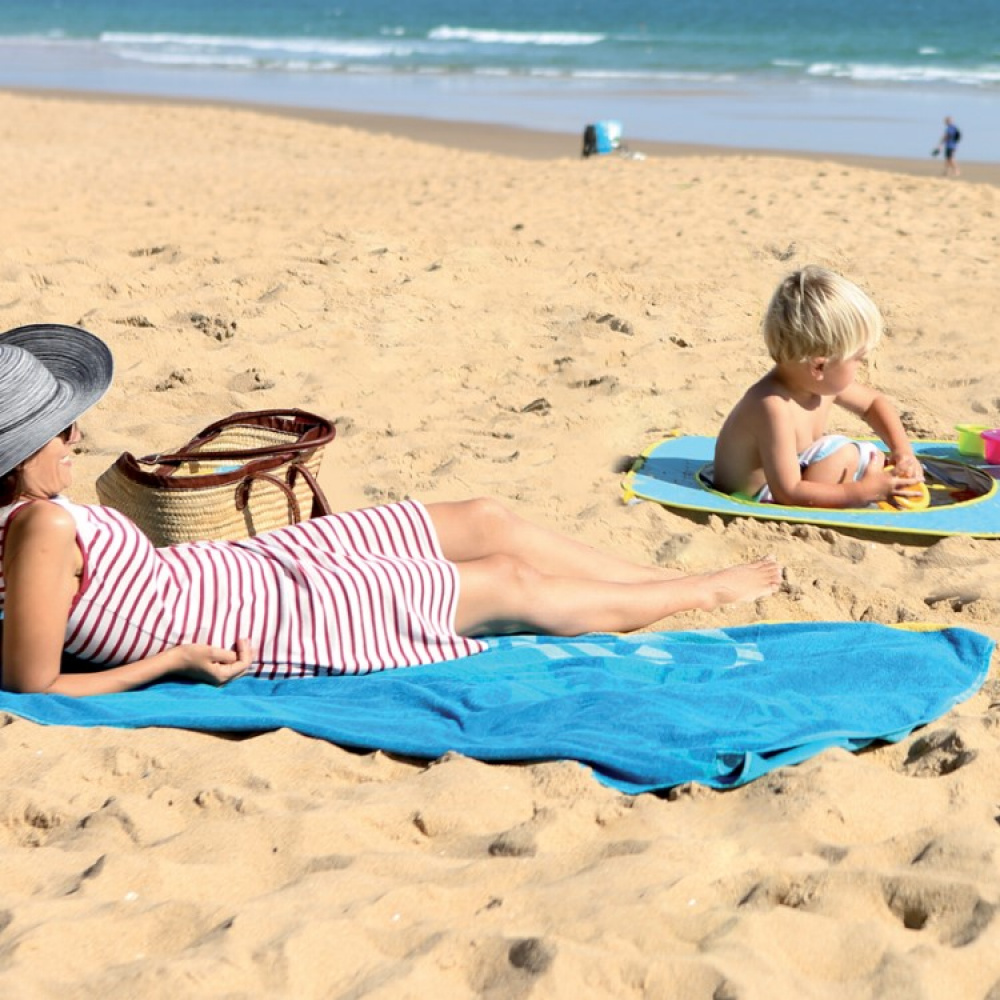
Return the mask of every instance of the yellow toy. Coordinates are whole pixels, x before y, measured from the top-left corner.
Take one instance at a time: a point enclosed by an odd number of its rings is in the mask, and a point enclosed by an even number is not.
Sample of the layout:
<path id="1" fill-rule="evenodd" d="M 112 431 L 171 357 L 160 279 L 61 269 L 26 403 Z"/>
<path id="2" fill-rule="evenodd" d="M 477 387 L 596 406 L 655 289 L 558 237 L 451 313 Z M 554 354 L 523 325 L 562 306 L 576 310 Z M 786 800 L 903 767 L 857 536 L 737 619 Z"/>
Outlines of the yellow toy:
<path id="1" fill-rule="evenodd" d="M 912 495 L 895 494 L 891 499 L 878 502 L 879 508 L 888 511 L 898 510 L 913 511 L 926 510 L 930 504 L 930 494 L 929 489 L 923 481 L 906 488 L 910 491 L 914 491 Z M 886 466 L 886 471 L 892 471 L 892 466 Z"/>

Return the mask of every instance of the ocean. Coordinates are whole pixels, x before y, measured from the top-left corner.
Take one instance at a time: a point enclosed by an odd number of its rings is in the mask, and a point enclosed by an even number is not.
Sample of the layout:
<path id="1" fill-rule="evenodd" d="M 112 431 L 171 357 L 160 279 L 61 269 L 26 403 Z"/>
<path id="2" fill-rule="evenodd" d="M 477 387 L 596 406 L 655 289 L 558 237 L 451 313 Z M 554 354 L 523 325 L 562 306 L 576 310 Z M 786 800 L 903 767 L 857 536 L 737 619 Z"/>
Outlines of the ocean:
<path id="1" fill-rule="evenodd" d="M 844 0 L 834 6 L 825 0 L 484 0 L 212 0 L 0 0 L 0 86 L 203 98 L 507 124 L 577 134 L 588 121 L 620 120 L 627 141 L 641 149 L 641 139 L 783 150 L 925 157 L 939 136 L 944 115 L 953 115 L 963 129 L 962 158 L 1000 163 L 1000 1 Z"/>

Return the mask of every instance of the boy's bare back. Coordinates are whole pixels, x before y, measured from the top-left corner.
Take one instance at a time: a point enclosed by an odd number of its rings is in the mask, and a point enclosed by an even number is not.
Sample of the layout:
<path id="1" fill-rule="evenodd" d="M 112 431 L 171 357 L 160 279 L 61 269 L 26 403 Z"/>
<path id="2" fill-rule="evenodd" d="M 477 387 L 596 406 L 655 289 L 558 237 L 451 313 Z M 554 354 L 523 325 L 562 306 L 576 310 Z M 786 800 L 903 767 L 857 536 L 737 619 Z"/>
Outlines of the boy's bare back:
<path id="1" fill-rule="evenodd" d="M 767 481 L 762 452 L 774 449 L 775 424 L 791 429 L 794 440 L 793 452 L 795 457 L 824 433 L 833 400 L 817 395 L 806 406 L 798 401 L 772 370 L 749 389 L 730 413 L 718 435 L 713 472 L 715 487 L 724 492 L 755 496 Z"/>

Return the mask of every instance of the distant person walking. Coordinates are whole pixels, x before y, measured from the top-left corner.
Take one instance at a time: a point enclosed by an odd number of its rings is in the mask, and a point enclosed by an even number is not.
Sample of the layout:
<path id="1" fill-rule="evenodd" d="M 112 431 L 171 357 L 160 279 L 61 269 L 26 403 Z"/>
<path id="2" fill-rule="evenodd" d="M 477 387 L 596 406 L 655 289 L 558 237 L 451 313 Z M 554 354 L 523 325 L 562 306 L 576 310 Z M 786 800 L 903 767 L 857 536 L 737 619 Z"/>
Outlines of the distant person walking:
<path id="1" fill-rule="evenodd" d="M 944 119 L 945 129 L 938 144 L 933 151 L 933 155 L 937 155 L 944 151 L 944 176 L 960 176 L 960 171 L 955 160 L 955 154 L 957 146 L 961 139 L 961 132 L 950 116 Z"/>

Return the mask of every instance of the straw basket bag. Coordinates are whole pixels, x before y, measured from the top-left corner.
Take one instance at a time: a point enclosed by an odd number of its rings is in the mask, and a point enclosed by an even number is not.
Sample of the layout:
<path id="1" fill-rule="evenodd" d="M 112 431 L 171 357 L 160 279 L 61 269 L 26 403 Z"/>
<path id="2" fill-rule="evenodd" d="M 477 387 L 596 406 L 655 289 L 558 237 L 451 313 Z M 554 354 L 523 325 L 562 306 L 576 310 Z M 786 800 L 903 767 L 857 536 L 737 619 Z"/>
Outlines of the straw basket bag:
<path id="1" fill-rule="evenodd" d="M 307 517 L 331 512 L 317 479 L 323 449 L 336 435 L 331 421 L 293 408 L 237 413 L 209 425 L 179 451 L 137 458 L 126 451 L 98 479 L 96 485 L 99 500 L 129 516 L 157 546 L 200 540 L 237 540 L 291 524 Z"/>

